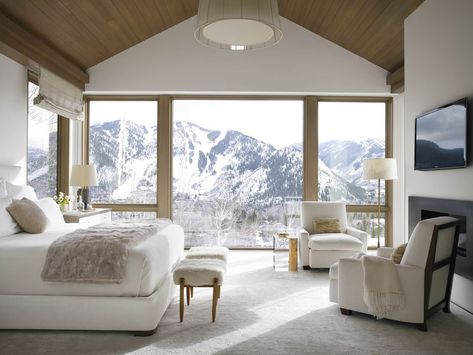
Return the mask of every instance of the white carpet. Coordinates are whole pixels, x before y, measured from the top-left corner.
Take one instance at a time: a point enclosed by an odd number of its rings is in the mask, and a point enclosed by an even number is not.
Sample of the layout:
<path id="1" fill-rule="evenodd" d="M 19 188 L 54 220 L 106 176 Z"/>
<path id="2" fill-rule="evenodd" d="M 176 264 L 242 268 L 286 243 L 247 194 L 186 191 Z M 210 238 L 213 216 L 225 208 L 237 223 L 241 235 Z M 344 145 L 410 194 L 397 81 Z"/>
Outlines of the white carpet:
<path id="1" fill-rule="evenodd" d="M 371 317 L 355 313 L 351 316 L 341 316 L 337 305 L 328 302 L 328 273 L 320 271 L 278 272 L 272 270 L 272 253 L 256 251 L 231 251 L 227 277 L 218 307 L 216 323 L 211 323 L 211 289 L 196 289 L 190 307 L 186 307 L 183 323 L 179 323 L 177 298 L 163 317 L 155 336 L 140 338 L 127 333 L 113 332 L 47 331 L 0 331 L 0 354 L 211 354 L 341 354 L 473 354 L 473 316 L 452 304 L 452 314 L 438 312 L 428 320 L 429 331 L 425 333 L 419 331 L 412 325 L 384 320 L 378 321 Z"/>

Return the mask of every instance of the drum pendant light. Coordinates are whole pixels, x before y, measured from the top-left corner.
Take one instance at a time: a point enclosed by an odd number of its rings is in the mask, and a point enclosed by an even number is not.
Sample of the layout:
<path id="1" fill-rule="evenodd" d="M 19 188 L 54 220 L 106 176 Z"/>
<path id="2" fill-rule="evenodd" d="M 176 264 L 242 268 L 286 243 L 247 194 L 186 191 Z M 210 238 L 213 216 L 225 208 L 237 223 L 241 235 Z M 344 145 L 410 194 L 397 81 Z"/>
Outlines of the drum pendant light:
<path id="1" fill-rule="evenodd" d="M 234 50 L 244 50 L 269 47 L 276 44 L 282 37 L 277 0 L 200 0 L 197 18 L 197 23 L 194 35 L 198 41 L 206 45 L 218 48 Z"/>

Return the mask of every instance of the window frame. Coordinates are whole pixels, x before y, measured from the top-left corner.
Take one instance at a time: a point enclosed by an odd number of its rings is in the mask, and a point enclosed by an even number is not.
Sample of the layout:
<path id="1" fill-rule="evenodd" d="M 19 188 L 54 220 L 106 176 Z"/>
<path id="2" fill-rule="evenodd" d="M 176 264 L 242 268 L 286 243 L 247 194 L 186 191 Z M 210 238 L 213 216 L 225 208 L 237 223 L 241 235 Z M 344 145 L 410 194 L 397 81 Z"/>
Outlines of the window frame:
<path id="1" fill-rule="evenodd" d="M 82 155 L 84 164 L 89 164 L 90 130 L 90 101 L 156 101 L 158 106 L 156 121 L 156 124 L 158 128 L 157 147 L 157 171 L 160 171 L 160 162 L 162 158 L 160 160 L 160 151 L 162 148 L 163 143 L 160 143 L 160 131 L 161 129 L 159 117 L 161 116 L 161 101 L 164 96 L 150 95 L 85 95 L 84 100 L 85 112 L 82 131 L 83 135 L 82 139 L 83 147 Z M 152 212 L 156 213 L 157 217 L 162 217 L 158 206 L 162 205 L 159 200 L 161 193 L 159 186 L 163 183 L 162 179 L 158 173 L 157 175 L 156 203 L 152 204 L 128 203 L 94 203 L 92 199 L 93 206 L 97 208 L 110 208 L 114 212 Z"/>
<path id="2" fill-rule="evenodd" d="M 69 195 L 69 157 L 70 149 L 69 145 L 70 139 L 70 124 L 69 119 L 62 117 L 64 116 L 57 115 L 57 132 L 56 149 L 57 153 L 56 172 L 56 195 L 61 191 Z M 38 75 L 30 70 L 27 73 L 26 89 L 28 93 L 29 88 L 28 87 L 30 82 L 38 86 L 39 84 Z M 28 124 L 27 127 L 27 153 L 29 146 L 29 135 Z M 27 101 L 27 118 L 29 121 L 29 105 Z M 26 168 L 28 177 L 28 152 L 27 155 L 27 161 Z"/>
<path id="3" fill-rule="evenodd" d="M 393 97 L 369 97 L 347 96 L 308 96 L 306 99 L 306 112 L 304 126 L 304 200 L 318 200 L 318 159 L 309 159 L 309 157 L 319 157 L 318 144 L 318 102 L 362 102 L 385 103 L 385 158 L 393 158 L 393 129 L 392 125 L 393 109 Z M 392 229 L 393 181 L 388 179 L 385 183 L 385 201 L 380 210 L 385 213 L 385 246 L 392 246 L 393 240 Z M 374 204 L 363 205 L 351 204 L 347 204 L 347 212 L 374 213 L 378 213 L 378 205 Z M 368 249 L 376 249 L 374 246 Z"/>
<path id="4" fill-rule="evenodd" d="M 96 100 L 111 101 L 125 101 L 158 100 L 158 112 L 157 123 L 158 127 L 157 180 L 157 204 L 93 204 L 97 207 L 110 208 L 114 211 L 147 212 L 156 212 L 158 217 L 172 219 L 172 104 L 174 100 L 293 100 L 303 100 L 303 200 L 318 200 L 318 159 L 312 159 L 318 156 L 318 102 L 385 102 L 385 157 L 389 158 L 393 157 L 393 129 L 392 125 L 393 109 L 393 98 L 384 96 L 318 96 L 296 95 L 184 95 L 85 95 L 85 117 L 83 129 L 83 156 L 84 163 L 89 163 L 89 121 L 90 101 Z M 386 213 L 385 240 L 385 246 L 392 246 L 392 216 L 393 194 L 393 181 L 387 180 L 385 187 L 385 202 L 380 211 Z M 347 204 L 347 212 L 377 213 L 379 207 L 373 204 L 367 205 L 361 205 Z"/>

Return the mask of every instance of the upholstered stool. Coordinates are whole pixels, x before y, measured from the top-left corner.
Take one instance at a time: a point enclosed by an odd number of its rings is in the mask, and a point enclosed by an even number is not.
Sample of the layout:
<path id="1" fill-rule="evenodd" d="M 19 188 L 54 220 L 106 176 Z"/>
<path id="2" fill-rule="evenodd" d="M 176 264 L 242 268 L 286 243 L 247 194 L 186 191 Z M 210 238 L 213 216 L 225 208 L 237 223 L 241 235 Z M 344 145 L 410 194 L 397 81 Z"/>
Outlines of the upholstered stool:
<path id="1" fill-rule="evenodd" d="M 186 256 L 187 259 L 219 259 L 227 263 L 228 256 L 228 252 L 229 254 L 228 248 L 224 247 L 191 247 Z"/>
<path id="2" fill-rule="evenodd" d="M 226 270 L 226 265 L 225 261 L 218 259 L 205 259 L 201 258 L 195 259 L 189 259 L 187 258 L 180 261 L 174 272 L 173 276 L 175 284 L 180 285 L 180 321 L 183 322 L 184 308 L 184 289 L 186 289 L 187 299 L 187 305 L 190 305 L 190 292 L 193 287 L 213 287 L 212 312 L 212 322 L 215 322 L 217 302 L 220 297 L 220 290 Z"/>

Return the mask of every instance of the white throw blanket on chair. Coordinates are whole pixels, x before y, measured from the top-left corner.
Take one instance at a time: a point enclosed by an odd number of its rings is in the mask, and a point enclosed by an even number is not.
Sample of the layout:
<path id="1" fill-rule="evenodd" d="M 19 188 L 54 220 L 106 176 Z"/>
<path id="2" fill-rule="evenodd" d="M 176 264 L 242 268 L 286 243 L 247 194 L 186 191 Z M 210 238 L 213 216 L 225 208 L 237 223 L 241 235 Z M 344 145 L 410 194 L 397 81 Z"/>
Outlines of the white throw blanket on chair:
<path id="1" fill-rule="evenodd" d="M 402 291 L 399 277 L 394 263 L 391 259 L 375 256 L 365 255 L 361 258 L 364 275 L 364 290 L 363 299 L 368 308 L 369 312 L 374 315 L 379 319 L 389 316 L 391 313 L 404 307 L 404 295 Z"/>

